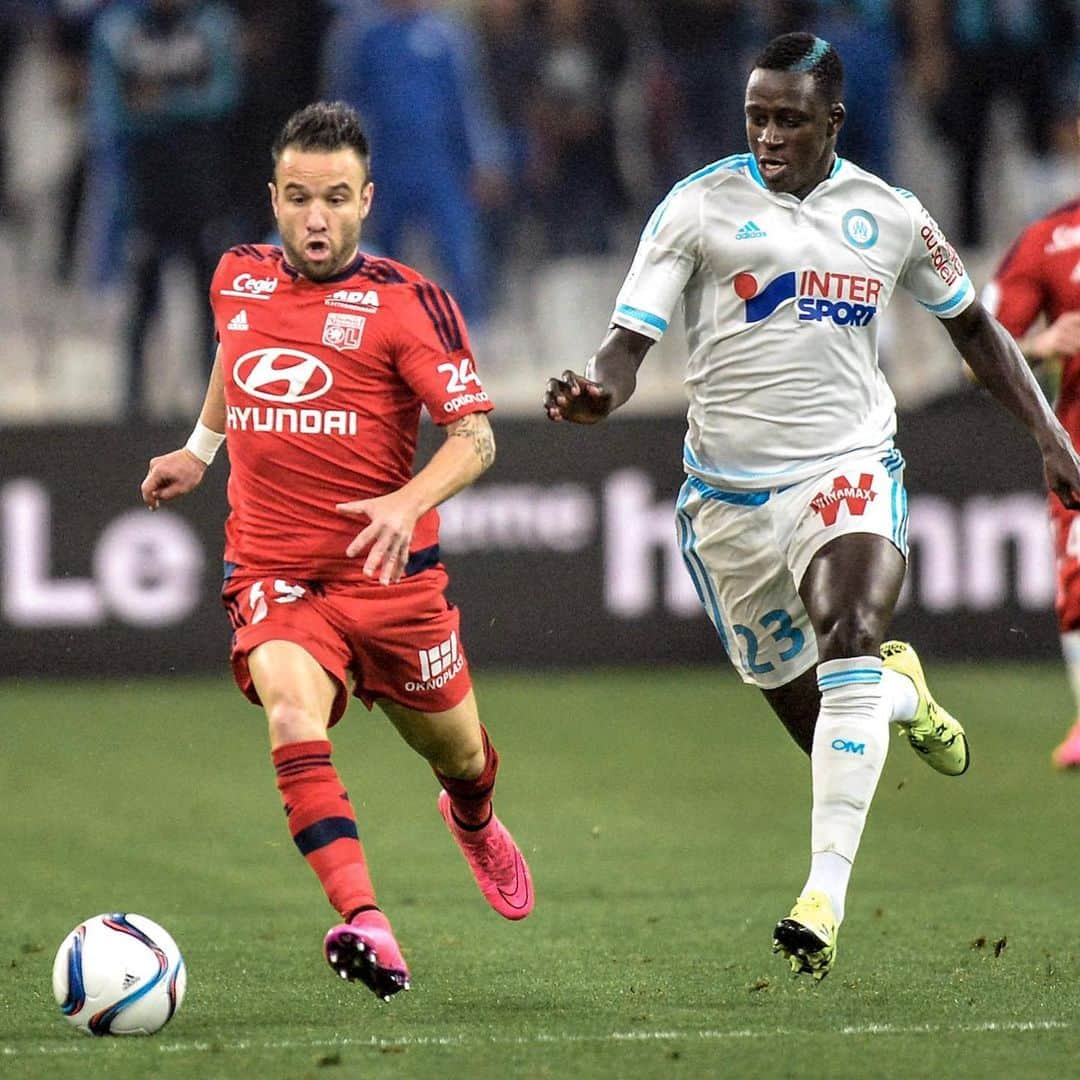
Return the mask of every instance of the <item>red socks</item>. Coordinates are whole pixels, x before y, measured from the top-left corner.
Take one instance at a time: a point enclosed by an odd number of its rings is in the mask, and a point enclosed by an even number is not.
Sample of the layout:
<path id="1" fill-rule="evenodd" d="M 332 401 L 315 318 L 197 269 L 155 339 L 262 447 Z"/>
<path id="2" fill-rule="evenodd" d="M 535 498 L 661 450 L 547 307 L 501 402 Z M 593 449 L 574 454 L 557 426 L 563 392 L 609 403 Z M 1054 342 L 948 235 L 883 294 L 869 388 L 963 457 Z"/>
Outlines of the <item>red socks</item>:
<path id="1" fill-rule="evenodd" d="M 294 843 L 317 875 L 331 904 L 346 919 L 358 909 L 376 906 L 374 891 L 367 869 L 363 849 L 358 837 L 355 815 L 348 796 L 331 761 L 332 744 L 327 739 L 286 744 L 272 751 L 277 780 Z"/>
<path id="2" fill-rule="evenodd" d="M 437 778 L 450 797 L 453 815 L 458 824 L 466 828 L 479 829 L 488 823 L 492 813 L 491 801 L 499 760 L 498 753 L 490 742 L 486 731 L 481 725 L 481 733 L 485 754 L 485 763 L 482 772 L 473 779 L 451 778 L 433 769 Z"/>
<path id="3" fill-rule="evenodd" d="M 377 906 L 350 800 L 331 761 L 332 744 L 326 739 L 286 744 L 271 752 L 277 780 L 293 841 L 318 877 L 331 904 L 346 920 L 358 910 Z M 454 819 L 465 828 L 478 829 L 487 824 L 492 815 L 491 798 L 500 758 L 481 727 L 486 762 L 480 775 L 472 779 L 451 778 L 434 770 L 437 778 L 450 797 Z"/>

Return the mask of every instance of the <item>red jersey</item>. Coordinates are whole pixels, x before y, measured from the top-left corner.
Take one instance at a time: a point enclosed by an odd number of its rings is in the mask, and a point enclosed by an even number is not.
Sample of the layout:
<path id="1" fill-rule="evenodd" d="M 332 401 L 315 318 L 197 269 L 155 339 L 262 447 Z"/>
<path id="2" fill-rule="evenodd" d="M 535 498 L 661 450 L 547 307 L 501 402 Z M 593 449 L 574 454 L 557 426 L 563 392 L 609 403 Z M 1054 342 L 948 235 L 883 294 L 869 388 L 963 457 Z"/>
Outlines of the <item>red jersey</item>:
<path id="1" fill-rule="evenodd" d="M 1049 324 L 1068 311 L 1080 310 L 1080 200 L 1074 200 L 1051 212 L 1027 228 L 1005 256 L 984 296 L 987 307 L 1015 337 L 1023 337 L 1041 313 Z M 1063 425 L 1080 446 L 1080 354 L 1064 358 L 1056 411 Z"/>
<path id="2" fill-rule="evenodd" d="M 411 479 L 422 405 L 438 425 L 493 407 L 477 376 L 464 323 L 450 294 L 405 265 L 360 253 L 350 267 L 330 280 L 316 283 L 301 276 L 286 262 L 280 247 L 246 244 L 229 250 L 219 261 L 211 286 L 211 301 L 220 347 L 227 414 L 227 445 L 230 462 L 225 560 L 246 573 L 275 573 L 308 580 L 363 580 L 363 557 L 348 559 L 344 551 L 365 522 L 337 514 L 335 504 L 392 492 Z M 415 567 L 438 562 L 438 514 L 433 509 L 418 519 L 409 550 Z"/>

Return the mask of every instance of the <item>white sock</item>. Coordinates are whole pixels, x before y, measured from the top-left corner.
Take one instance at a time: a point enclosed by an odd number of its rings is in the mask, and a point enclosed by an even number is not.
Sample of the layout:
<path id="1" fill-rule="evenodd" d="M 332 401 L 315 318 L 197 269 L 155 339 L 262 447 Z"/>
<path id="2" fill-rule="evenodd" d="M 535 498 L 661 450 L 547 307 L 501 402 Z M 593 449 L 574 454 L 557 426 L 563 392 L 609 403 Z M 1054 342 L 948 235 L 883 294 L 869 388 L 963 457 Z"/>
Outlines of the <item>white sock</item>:
<path id="1" fill-rule="evenodd" d="M 881 687 L 882 665 L 880 657 L 865 656 L 821 662 L 817 669 L 821 703 L 811 754 L 813 797 L 810 874 L 803 891 L 820 890 L 828 896 L 838 921 L 842 920 L 850 870 L 856 855 L 869 809 L 886 757 L 889 738 L 888 725 L 881 723 Z"/>
<path id="2" fill-rule="evenodd" d="M 812 854 L 809 876 L 802 891 L 802 895 L 812 890 L 822 891 L 829 897 L 839 926 L 844 916 L 845 899 L 853 863 L 835 851 L 823 851 Z"/>
<path id="3" fill-rule="evenodd" d="M 1068 677 L 1076 705 L 1076 716 L 1080 719 L 1080 631 L 1070 631 L 1061 634 L 1060 640 Z"/>
<path id="4" fill-rule="evenodd" d="M 881 673 L 881 708 L 878 714 L 884 717 L 885 723 L 902 722 L 907 723 L 913 720 L 917 711 L 919 702 L 918 692 L 913 681 L 906 675 L 883 667 Z"/>

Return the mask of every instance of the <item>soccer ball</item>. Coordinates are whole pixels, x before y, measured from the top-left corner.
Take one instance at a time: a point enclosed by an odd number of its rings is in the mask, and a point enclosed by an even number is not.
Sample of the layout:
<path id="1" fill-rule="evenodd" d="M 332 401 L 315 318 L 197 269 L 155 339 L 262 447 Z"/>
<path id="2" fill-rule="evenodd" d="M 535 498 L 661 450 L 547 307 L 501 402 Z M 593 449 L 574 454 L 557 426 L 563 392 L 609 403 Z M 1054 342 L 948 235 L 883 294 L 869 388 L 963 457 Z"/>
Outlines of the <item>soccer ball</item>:
<path id="1" fill-rule="evenodd" d="M 83 921 L 64 940 L 57 951 L 52 971 L 53 993 L 64 1017 L 74 1026 L 90 1035 L 149 1035 L 161 1029 L 180 1007 L 186 987 L 186 969 L 178 947 L 169 933 L 155 922 L 139 914 L 107 913 Z"/>

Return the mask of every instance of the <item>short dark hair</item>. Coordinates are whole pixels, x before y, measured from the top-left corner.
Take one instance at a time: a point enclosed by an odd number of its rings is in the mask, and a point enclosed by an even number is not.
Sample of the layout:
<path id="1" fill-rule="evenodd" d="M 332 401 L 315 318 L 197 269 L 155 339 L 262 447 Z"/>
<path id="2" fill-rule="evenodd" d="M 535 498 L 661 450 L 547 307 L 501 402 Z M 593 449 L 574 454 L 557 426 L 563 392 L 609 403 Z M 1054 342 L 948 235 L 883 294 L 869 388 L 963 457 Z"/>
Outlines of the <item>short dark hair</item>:
<path id="1" fill-rule="evenodd" d="M 330 152 L 349 147 L 356 152 L 367 172 L 370 165 L 370 148 L 358 114 L 355 109 L 341 101 L 329 103 L 320 101 L 311 104 L 293 113 L 285 123 L 273 144 L 271 152 L 275 166 L 286 147 L 294 146 L 303 151 Z"/>
<path id="2" fill-rule="evenodd" d="M 769 42 L 755 60 L 754 67 L 760 69 L 810 73 L 818 90 L 830 104 L 841 99 L 844 79 L 843 65 L 838 53 L 830 43 L 812 34 L 803 32 L 794 32 L 781 35 Z"/>

